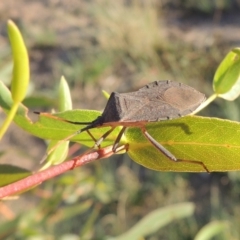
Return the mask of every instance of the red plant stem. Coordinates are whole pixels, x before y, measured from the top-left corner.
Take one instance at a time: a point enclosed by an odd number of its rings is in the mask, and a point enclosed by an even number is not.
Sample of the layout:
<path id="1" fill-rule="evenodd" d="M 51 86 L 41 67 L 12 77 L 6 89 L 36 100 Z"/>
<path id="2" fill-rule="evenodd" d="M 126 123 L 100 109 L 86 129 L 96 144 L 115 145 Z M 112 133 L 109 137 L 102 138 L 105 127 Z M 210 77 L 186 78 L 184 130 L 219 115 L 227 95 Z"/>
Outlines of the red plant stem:
<path id="1" fill-rule="evenodd" d="M 40 172 L 38 172 L 32 175 L 18 181 L 5 186 L 0 188 L 0 199 L 10 195 L 12 195 L 25 190 L 41 183 L 47 180 L 63 173 L 76 167 L 84 165 L 93 161 L 108 157 L 112 155 L 113 154 L 112 147 L 113 146 L 111 146 L 99 149 L 92 152 L 88 152 L 82 155 L 76 157 L 70 160 L 49 168 Z"/>

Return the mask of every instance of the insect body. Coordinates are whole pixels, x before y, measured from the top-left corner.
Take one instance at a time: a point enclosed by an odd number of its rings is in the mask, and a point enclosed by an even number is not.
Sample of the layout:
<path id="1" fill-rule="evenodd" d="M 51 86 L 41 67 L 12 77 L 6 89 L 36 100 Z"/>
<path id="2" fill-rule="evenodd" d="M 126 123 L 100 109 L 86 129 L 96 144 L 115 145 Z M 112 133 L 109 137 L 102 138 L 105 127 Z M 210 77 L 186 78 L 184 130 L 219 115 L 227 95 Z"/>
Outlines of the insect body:
<path id="1" fill-rule="evenodd" d="M 184 84 L 167 80 L 169 81 L 156 81 L 149 84 L 134 92 L 126 93 L 120 93 L 114 92 L 111 94 L 106 106 L 101 116 L 91 122 L 76 122 L 66 121 L 75 124 L 88 124 L 87 126 L 81 129 L 74 134 L 75 135 L 93 128 L 108 126 L 112 128 L 106 132 L 101 138 L 96 141 L 95 145 L 99 147 L 101 143 L 118 125 L 123 127 L 119 133 L 113 146 L 113 151 L 116 151 L 119 143 L 127 127 L 139 127 L 144 135 L 152 144 L 157 149 L 171 160 L 178 162 L 187 162 L 201 165 L 208 173 L 208 170 L 204 164 L 199 161 L 178 159 L 170 152 L 154 139 L 146 130 L 145 125 L 149 122 L 155 122 L 182 117 L 191 113 L 200 106 L 205 99 L 205 95 L 191 87 Z"/>
<path id="2" fill-rule="evenodd" d="M 120 121 L 122 125 L 140 122 L 155 122 L 163 120 L 178 118 L 191 113 L 205 100 L 205 96 L 193 88 L 183 84 L 171 81 L 156 81 L 147 85 L 135 92 L 125 93 L 119 93 L 113 92 L 110 97 L 104 110 L 102 116 L 98 119 L 102 124 L 111 122 L 115 122 L 118 126 Z"/>

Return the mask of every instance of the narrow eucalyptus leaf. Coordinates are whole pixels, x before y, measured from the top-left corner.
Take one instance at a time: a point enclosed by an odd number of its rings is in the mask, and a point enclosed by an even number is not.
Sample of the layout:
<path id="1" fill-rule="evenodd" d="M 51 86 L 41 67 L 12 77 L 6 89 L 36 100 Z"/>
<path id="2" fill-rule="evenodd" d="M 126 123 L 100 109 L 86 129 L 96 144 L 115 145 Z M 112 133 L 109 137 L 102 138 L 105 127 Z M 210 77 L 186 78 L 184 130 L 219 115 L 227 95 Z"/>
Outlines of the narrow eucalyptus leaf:
<path id="1" fill-rule="evenodd" d="M 24 98 L 25 97 L 29 82 L 29 77 L 30 73 L 29 66 L 29 60 L 27 50 L 24 41 L 20 32 L 15 23 L 10 20 L 8 22 L 8 33 L 11 45 L 13 57 L 13 73 L 11 87 L 12 97 L 14 102 L 17 103 L 21 102 Z"/>

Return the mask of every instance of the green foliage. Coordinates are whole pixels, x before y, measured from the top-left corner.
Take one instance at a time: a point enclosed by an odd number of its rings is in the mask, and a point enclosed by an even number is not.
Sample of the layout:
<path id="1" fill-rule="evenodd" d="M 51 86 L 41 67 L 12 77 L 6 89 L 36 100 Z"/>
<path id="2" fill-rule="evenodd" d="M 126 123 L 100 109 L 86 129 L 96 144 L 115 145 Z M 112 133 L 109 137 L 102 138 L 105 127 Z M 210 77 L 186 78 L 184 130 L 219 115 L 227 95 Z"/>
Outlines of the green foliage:
<path id="1" fill-rule="evenodd" d="M 240 169 L 240 163 L 238 157 L 238 151 L 240 143 L 237 137 L 233 138 L 237 130 L 240 126 L 239 123 L 215 118 L 197 117 L 193 117 L 189 116 L 175 120 L 147 124 L 147 128 L 152 136 L 180 159 L 197 160 L 202 161 L 210 171 L 223 171 L 236 170 Z M 18 111 L 15 121 L 19 126 L 35 136 L 51 140 L 61 140 L 72 134 L 79 129 L 79 125 L 70 124 L 60 120 L 63 119 L 74 121 L 91 121 L 101 114 L 95 111 L 79 110 L 66 111 L 52 116 L 48 114 L 46 115 L 42 114 L 39 121 L 32 123 L 27 117 L 27 111 L 25 107 L 25 111 Z M 123 143 L 129 143 L 129 149 L 128 154 L 133 160 L 144 166 L 154 170 L 165 171 L 183 171 L 194 172 L 205 171 L 201 165 L 189 163 L 176 163 L 171 161 L 153 147 L 146 139 L 138 128 L 129 128 L 123 139 Z M 90 147 L 94 144 L 92 139 L 86 132 L 73 137 L 72 141 L 76 141 Z M 1 93 L 4 92 L 4 96 L 0 96 L 0 105 L 4 107 L 5 111 L 9 110 L 7 107 L 11 106 L 10 94 L 2 90 Z M 117 128 L 101 146 L 112 145 L 119 132 Z M 106 130 L 106 128 L 94 129 L 92 132 L 96 139 L 100 138 Z M 201 133 L 203 128 L 205 129 L 205 134 Z M 54 116 L 60 118 L 55 120 Z M 5 85 L 1 85 L 3 90 Z"/>
<path id="2" fill-rule="evenodd" d="M 216 94 L 221 97 L 227 100 L 234 100 L 239 96 L 240 92 L 240 67 L 239 69 L 240 62 L 240 58 L 239 49 L 236 48 L 231 51 L 227 55 L 223 60 L 219 66 L 214 76 L 213 87 Z"/>
<path id="3" fill-rule="evenodd" d="M 81 128 L 77 125 L 71 124 L 61 121 L 61 118 L 66 120 L 87 122 L 91 121 L 101 114 L 100 112 L 92 110 L 76 110 L 66 111 L 61 113 L 53 114 L 58 118 L 51 117 L 51 113 L 46 115 L 41 114 L 38 122 L 32 122 L 27 115 L 28 110 L 24 105 L 20 105 L 14 120 L 17 125 L 18 125 L 26 131 L 38 137 L 43 138 L 49 140 L 62 140 Z M 3 83 L 0 83 L 0 104 L 4 111 L 8 112 L 12 103 L 11 95 L 10 93 Z M 71 140 L 78 141 L 87 146 L 92 146 L 93 142 L 89 135 L 87 133 L 83 133 L 75 137 Z M 94 129 L 93 133 L 96 137 L 100 137 L 107 129 Z M 109 143 L 113 143 L 114 139 L 113 135 L 111 142 Z M 116 136 L 116 131 L 114 135 Z"/>
<path id="4" fill-rule="evenodd" d="M 217 221 L 213 221 L 203 227 L 198 233 L 195 237 L 194 240 L 209 240 L 213 238 L 214 236 L 218 235 L 223 234 L 226 229 L 228 224 L 225 222 Z"/>
<path id="5" fill-rule="evenodd" d="M 68 154 L 69 148 L 69 141 L 58 142 L 53 140 L 51 142 L 50 140 L 48 147 L 48 151 L 52 151 L 48 154 L 46 161 L 47 162 L 42 169 L 49 167 L 49 166 L 58 164 L 64 161 L 66 158 Z M 60 81 L 59 92 L 58 90 L 59 100 L 59 111 L 64 111 L 71 110 L 72 108 L 72 104 L 70 90 L 66 81 L 64 77 L 62 77 Z M 54 146 L 58 146 L 58 147 L 54 149 Z"/>
<path id="6" fill-rule="evenodd" d="M 153 211 L 140 220 L 138 223 L 123 234 L 113 239 L 116 240 L 136 240 L 154 233 L 159 229 L 172 222 L 175 220 L 191 216 L 194 212 L 194 205 L 191 203 L 182 203 L 163 208 L 157 209 Z"/>
<path id="7" fill-rule="evenodd" d="M 214 118 L 199 117 L 193 116 L 189 116 L 176 120 L 166 121 L 148 125 L 147 129 L 152 136 L 172 153 L 180 159 L 193 160 L 199 160 L 205 164 L 209 171 L 225 171 L 240 170 L 239 151 L 240 143 L 235 133 L 240 128 L 240 124 L 236 122 Z M 164 171 L 196 172 L 205 171 L 201 165 L 190 163 L 178 163 L 171 161 L 160 153 L 144 138 L 139 130 L 131 128 L 127 132 L 125 137 L 126 141 L 130 143 L 130 147 L 128 153 L 131 158 L 138 163 L 153 170 Z"/>
<path id="8" fill-rule="evenodd" d="M 73 236 L 91 239 L 95 231 L 102 234 L 101 230 L 94 224 L 99 215 L 99 204 L 119 200 L 117 195 L 112 194 L 115 187 L 111 178 L 107 176 L 107 171 L 99 172 L 94 172 L 101 180 L 97 179 L 91 173 L 86 176 L 86 172 L 82 171 L 79 175 L 78 181 L 83 184 L 78 189 L 70 188 L 76 184 L 76 178 L 69 176 L 60 179 L 62 186 L 57 188 L 50 204 L 48 200 L 32 212 L 26 212 L 22 221 L 17 220 L 5 225 L 0 229 L 0 233 L 3 237 L 18 227 L 18 239 L 31 239 L 32 236 L 51 237 L 49 232 L 56 233 L 63 238 L 65 236 L 60 234 L 65 230 L 58 226 L 64 227 L 65 221 L 78 215 L 83 219 L 86 212 L 87 219 L 81 221 L 81 227 L 77 234 Z M 239 130 L 239 123 L 215 118 L 189 117 L 176 120 L 149 124 L 147 128 L 154 138 L 162 144 L 179 158 L 203 161 L 211 171 L 239 170 L 238 149 L 240 145 L 236 134 Z M 67 123 L 60 119 L 65 119 L 73 121 L 93 121 L 101 112 L 90 110 L 71 110 L 71 101 L 66 82 L 62 80 L 60 90 L 60 109 L 65 112 L 54 114 L 42 114 L 37 122 L 32 122 L 28 116 L 28 110 L 23 104 L 19 105 L 14 121 L 23 129 L 33 135 L 46 139 L 53 139 L 50 148 L 55 144 L 55 140 L 61 140 L 78 130 L 79 126 Z M 175 163 L 168 160 L 160 153 L 156 151 L 142 135 L 140 129 L 130 127 L 120 143 L 129 143 L 129 155 L 134 161 L 151 169 L 165 171 L 202 171 L 198 165 L 186 163 Z M 168 208 L 156 210 L 149 214 L 126 233 L 139 238 L 154 233 L 175 219 L 171 213 L 177 214 L 179 218 L 192 215 L 193 205 L 189 203 L 188 210 L 170 205 Z M 232 94 L 232 89 L 239 89 L 239 84 L 237 70 L 238 60 L 234 63 L 230 57 L 224 64 L 219 67 L 214 83 L 215 95 L 222 97 L 223 93 L 229 95 L 225 99 L 232 100 L 232 96 L 236 97 L 240 93 Z M 1 170 L 3 174 L 0 179 L 2 185 L 10 183 L 29 175 L 29 171 L 23 169 L 1 165 Z M 1 82 L 0 87 L 0 105 L 7 114 L 11 111 L 11 107 L 14 101 L 8 89 Z M 93 140 L 87 133 L 83 133 L 71 139 L 89 147 L 93 147 Z M 199 232 L 199 239 L 206 239 L 220 232 L 221 223 L 216 226 L 210 225 L 205 228 L 212 233 L 203 238 Z M 118 128 L 103 142 L 102 147 L 113 144 L 120 129 Z M 65 156 L 66 151 L 66 147 L 61 146 L 55 150 L 65 148 L 60 154 L 54 156 L 54 160 L 48 158 L 46 167 L 57 163 L 58 155 Z M 90 131 L 98 139 L 108 128 L 100 128 Z M 82 203 L 71 206 L 65 206 L 59 210 L 57 206 L 63 203 L 77 202 L 78 198 L 82 198 Z M 84 200 L 88 191 L 92 193 L 90 201 Z M 99 203 L 94 206 L 93 199 L 97 199 Z M 135 50 L 131 48 L 131 53 L 134 58 Z M 142 227 L 149 225 L 148 232 Z M 127 181 L 129 189 L 134 186 Z M 126 188 L 120 197 L 125 196 Z M 23 95 L 16 95 L 18 100 Z M 138 201 L 141 201 L 141 196 L 137 196 Z M 19 67 L 17 60 L 14 64 Z M 122 200 L 123 207 L 126 200 Z M 155 221 L 159 217 L 162 221 Z M 41 223 L 42 228 L 37 227 Z M 130 228 L 127 226 L 123 231 Z M 231 52 L 237 54 L 236 50 Z M 53 185 L 49 188 L 55 189 Z M 134 205 L 138 204 L 132 200 Z M 103 218 L 102 222 L 107 221 Z M 125 179 L 120 177 L 121 181 Z"/>
<path id="9" fill-rule="evenodd" d="M 0 170 L 0 186 L 4 186 L 21 179 L 25 178 L 33 173 L 27 170 L 20 167 L 10 165 L 6 164 L 2 164 Z"/>
<path id="10" fill-rule="evenodd" d="M 149 131 L 152 132 L 154 138 L 162 144 L 180 159 L 202 161 L 209 171 L 223 171 L 236 170 L 240 169 L 240 165 L 238 162 L 237 152 L 240 144 L 237 139 L 232 137 L 239 127 L 238 123 L 224 120 L 199 117 L 187 117 L 179 119 L 148 124 Z M 66 138 L 78 130 L 78 126 L 60 120 L 64 119 L 75 122 L 91 122 L 101 114 L 95 111 L 78 110 L 70 111 L 72 106 L 70 92 L 67 83 L 62 77 L 59 90 L 59 110 L 64 112 L 52 115 L 48 114 L 41 114 L 40 120 L 34 123 L 27 116 L 28 109 L 22 105 L 18 108 L 17 114 L 14 120 L 21 128 L 36 136 L 49 140 L 61 140 Z M 145 139 L 137 128 L 130 128 L 122 139 L 122 143 L 129 143 L 128 155 L 134 160 L 144 166 L 155 170 L 166 171 L 205 171 L 201 165 L 186 162 L 178 163 L 171 162 L 164 155 L 160 153 Z M 228 54 L 218 68 L 214 77 L 214 88 L 216 96 L 223 93 L 231 95 L 233 88 L 238 90 L 240 84 L 238 67 L 240 63 L 238 59 L 238 48 Z M 68 142 L 58 144 L 54 141 L 50 146 L 51 155 L 49 156 L 47 166 L 58 163 L 63 161 L 67 154 Z M 0 104 L 7 114 L 11 111 L 11 107 L 14 101 L 10 93 L 2 82 L 0 88 Z M 73 137 L 71 141 L 77 141 L 87 146 L 93 146 L 94 143 L 91 137 L 86 132 Z M 117 128 L 103 144 L 103 146 L 112 145 L 121 129 Z M 106 130 L 103 128 L 99 129 L 94 129 L 92 133 L 95 139 L 99 139 Z M 19 69 L 19 61 L 14 61 L 14 69 Z M 203 128 L 207 131 L 203 136 L 202 132 Z M 54 143 L 59 147 L 54 149 Z M 219 160 L 212 161 L 213 157 Z M 16 46 L 15 52 L 19 53 Z M 17 46 L 18 41 L 13 43 Z"/>
<path id="11" fill-rule="evenodd" d="M 29 67 L 29 63 L 27 50 L 20 32 L 15 24 L 10 20 L 8 22 L 8 30 L 9 38 L 11 43 L 13 58 L 14 63 L 13 68 L 13 74 L 11 86 L 12 100 L 13 98 L 14 103 L 18 103 L 22 101 L 24 98 L 26 94 L 27 89 L 29 82 L 29 76 L 30 72 Z"/>
<path id="12" fill-rule="evenodd" d="M 11 86 L 11 93 L 13 101 L 8 116 L 4 122 L 0 130 L 0 140 L 4 134 L 9 126 L 13 118 L 16 113 L 18 106 L 18 105 L 24 98 L 26 94 L 27 89 L 29 82 L 29 73 L 30 75 L 29 67 L 29 63 L 27 50 L 20 32 L 15 24 L 10 20 L 8 22 L 8 33 L 12 49 L 13 61 L 13 70 Z"/>
<path id="13" fill-rule="evenodd" d="M 60 112 L 70 110 L 72 109 L 72 103 L 70 90 L 65 78 L 63 76 L 60 81 L 59 92 L 58 91 L 59 99 L 59 110 Z"/>

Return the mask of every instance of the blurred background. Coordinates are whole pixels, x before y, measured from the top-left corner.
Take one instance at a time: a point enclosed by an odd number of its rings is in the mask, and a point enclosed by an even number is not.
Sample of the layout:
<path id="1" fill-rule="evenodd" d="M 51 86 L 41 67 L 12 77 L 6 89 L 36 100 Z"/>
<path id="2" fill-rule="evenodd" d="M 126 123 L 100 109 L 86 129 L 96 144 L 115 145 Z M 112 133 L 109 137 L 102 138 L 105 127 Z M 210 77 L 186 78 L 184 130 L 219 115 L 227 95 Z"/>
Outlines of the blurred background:
<path id="1" fill-rule="evenodd" d="M 240 0 L 205 0 L 201 1 L 185 0 L 132 0 L 126 1 L 88 0 L 34 0 L 8 0 L 0 2 L 0 79 L 10 85 L 12 64 L 10 46 L 7 35 L 7 19 L 12 19 L 21 30 L 29 51 L 31 68 L 31 85 L 25 103 L 31 110 L 40 110 L 49 111 L 57 106 L 57 91 L 60 78 L 63 74 L 70 85 L 74 108 L 102 110 L 107 102 L 100 90 L 124 92 L 133 91 L 154 80 L 173 80 L 185 83 L 210 96 L 212 92 L 212 79 L 217 66 L 231 48 L 240 46 Z M 193 173 L 166 173 L 149 170 L 135 163 L 125 154 L 106 159 L 72 171 L 49 181 L 22 195 L 16 200 L 0 202 L 0 239 L 106 239 L 110 236 L 117 236 L 124 233 L 149 213 L 156 209 L 170 207 L 175 203 L 193 202 L 195 206 L 195 213 L 189 217 L 171 221 L 166 225 L 149 234 L 145 239 L 193 239 L 202 228 L 213 221 L 218 221 L 226 223 L 221 233 L 210 239 L 240 239 L 240 176 L 239 172 L 202 174 Z M 13 164 L 32 170 L 39 168 L 39 162 L 46 150 L 46 144 L 43 140 L 34 138 L 13 124 L 1 143 L 1 163 Z M 219 99 L 199 114 L 239 121 L 240 115 L 239 109 L 240 101 L 229 102 Z M 5 116 L 1 113 L 1 122 Z"/>

